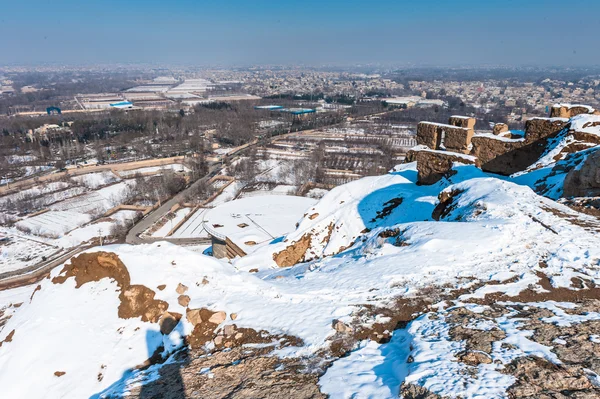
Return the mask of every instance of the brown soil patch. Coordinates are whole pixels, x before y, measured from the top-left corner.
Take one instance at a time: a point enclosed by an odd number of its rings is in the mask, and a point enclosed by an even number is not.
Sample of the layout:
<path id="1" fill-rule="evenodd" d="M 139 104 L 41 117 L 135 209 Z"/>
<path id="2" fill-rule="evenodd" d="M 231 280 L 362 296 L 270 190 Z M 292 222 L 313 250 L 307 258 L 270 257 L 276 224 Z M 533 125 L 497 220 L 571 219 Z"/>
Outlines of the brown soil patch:
<path id="1" fill-rule="evenodd" d="M 30 297 L 30 304 L 36 292 L 41 290 L 41 285 L 37 285 L 33 292 L 32 293 Z"/>
<path id="2" fill-rule="evenodd" d="M 280 252 L 273 255 L 273 259 L 279 267 L 287 267 L 292 266 L 304 260 L 306 251 L 307 251 L 311 244 L 312 238 L 311 234 L 306 234 L 301 237 L 301 239 L 291 245 L 290 245 Z"/>
<path id="3" fill-rule="evenodd" d="M 76 289 L 89 282 L 99 281 L 104 278 L 109 278 L 114 280 L 121 289 L 130 285 L 130 276 L 125 266 L 116 254 L 107 252 L 96 252 L 92 253 L 83 253 L 71 259 L 70 263 L 65 265 L 59 276 L 52 278 L 53 284 L 63 284 L 69 277 L 74 277 L 76 282 Z"/>
<path id="4" fill-rule="evenodd" d="M 142 285 L 130 285 L 130 276 L 126 267 L 115 253 L 95 252 L 93 253 L 85 253 L 71 259 L 70 263 L 65 265 L 60 275 L 52 279 L 53 284 L 61 284 L 71 277 L 75 277 L 76 289 L 89 282 L 99 281 L 104 278 L 115 280 L 120 289 L 119 298 L 121 302 L 118 308 L 118 316 L 123 319 L 141 317 L 143 321 L 157 322 L 168 307 L 168 302 L 154 299 L 155 292 L 149 288 Z"/>
<path id="5" fill-rule="evenodd" d="M 1 348 L 4 343 L 8 343 L 12 342 L 13 337 L 14 337 L 15 332 L 14 328 L 5 338 L 3 341 L 0 341 L 0 346 Z"/>
<path id="6" fill-rule="evenodd" d="M 118 314 L 120 318 L 126 319 L 130 318 L 141 317 L 143 321 L 158 322 L 159 319 L 169 306 L 167 302 L 160 300 L 154 299 L 155 293 L 154 291 L 142 285 L 132 285 L 121 291 L 119 298 L 121 302 L 118 309 Z"/>

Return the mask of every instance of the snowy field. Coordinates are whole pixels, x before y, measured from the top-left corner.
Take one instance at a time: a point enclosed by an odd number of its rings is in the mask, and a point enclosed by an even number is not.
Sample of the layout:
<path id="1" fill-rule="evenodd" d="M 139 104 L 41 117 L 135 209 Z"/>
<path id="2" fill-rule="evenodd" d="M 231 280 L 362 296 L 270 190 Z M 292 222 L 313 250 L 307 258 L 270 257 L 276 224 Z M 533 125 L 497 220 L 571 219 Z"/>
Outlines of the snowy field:
<path id="1" fill-rule="evenodd" d="M 113 172 L 109 171 L 102 172 L 96 173 L 91 173 L 83 175 L 77 176 L 70 178 L 77 183 L 91 189 L 96 189 L 103 186 L 120 181 L 121 179 L 114 174 Z"/>
<path id="2" fill-rule="evenodd" d="M 49 258 L 53 254 L 59 250 L 55 247 L 36 240 L 30 239 L 22 235 L 13 235 L 8 233 L 8 231 L 1 231 L 3 235 L 9 236 L 8 240 L 4 242 L 0 242 L 0 273 L 12 271 L 31 266 L 43 261 L 43 257 Z"/>
<path id="3" fill-rule="evenodd" d="M 92 220 L 91 216 L 83 213 L 72 211 L 49 211 L 42 214 L 26 218 L 16 223 L 17 228 L 23 231 L 30 232 L 33 234 L 49 237 L 59 237 L 72 230 Z"/>
<path id="4" fill-rule="evenodd" d="M 50 209 L 58 211 L 74 211 L 82 213 L 93 213 L 99 215 L 122 203 L 126 197 L 130 185 L 134 183 L 129 181 L 126 181 L 115 184 L 72 198 L 51 205 Z"/>

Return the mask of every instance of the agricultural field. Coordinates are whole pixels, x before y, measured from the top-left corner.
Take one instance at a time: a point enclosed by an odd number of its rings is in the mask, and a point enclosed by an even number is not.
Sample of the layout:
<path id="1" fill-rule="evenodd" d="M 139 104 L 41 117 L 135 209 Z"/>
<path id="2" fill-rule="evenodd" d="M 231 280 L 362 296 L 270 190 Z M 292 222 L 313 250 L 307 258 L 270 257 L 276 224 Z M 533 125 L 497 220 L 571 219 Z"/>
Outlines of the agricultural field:
<path id="1" fill-rule="evenodd" d="M 116 206 L 122 203 L 128 195 L 129 188 L 134 182 L 124 181 L 121 182 L 62 201 L 56 203 L 50 206 L 50 209 L 58 211 L 70 210 L 82 213 L 89 213 L 99 215 Z"/>
<path id="2" fill-rule="evenodd" d="M 8 272 L 31 266 L 43 261 L 45 257 L 48 258 L 59 250 L 55 247 L 23 236 L 15 235 L 11 235 L 4 241 L 0 242 L 0 273 Z"/>
<path id="3" fill-rule="evenodd" d="M 72 230 L 83 225 L 93 219 L 90 215 L 74 211 L 66 211 L 52 210 L 47 212 L 34 216 L 23 219 L 16 223 L 16 227 L 20 230 L 24 232 L 46 237 L 57 238 Z"/>

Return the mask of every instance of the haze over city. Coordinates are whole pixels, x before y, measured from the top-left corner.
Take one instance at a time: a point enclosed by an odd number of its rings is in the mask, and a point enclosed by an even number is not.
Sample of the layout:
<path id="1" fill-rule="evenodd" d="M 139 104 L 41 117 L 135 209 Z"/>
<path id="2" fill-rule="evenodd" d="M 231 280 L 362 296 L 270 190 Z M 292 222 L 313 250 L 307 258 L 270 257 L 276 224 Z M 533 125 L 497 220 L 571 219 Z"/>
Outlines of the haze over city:
<path id="1" fill-rule="evenodd" d="M 310 65 L 363 63 L 435 65 L 592 65 L 600 62 L 600 55 L 590 43 L 600 30 L 600 3 L 593 0 L 560 1 L 556 0 L 450 1 L 380 1 L 374 2 L 350 1 L 239 1 L 88 1 L 64 0 L 52 1 L 29 0 L 3 2 L 0 15 L 0 64 L 89 64 L 130 63 L 216 65 L 296 64 Z"/>

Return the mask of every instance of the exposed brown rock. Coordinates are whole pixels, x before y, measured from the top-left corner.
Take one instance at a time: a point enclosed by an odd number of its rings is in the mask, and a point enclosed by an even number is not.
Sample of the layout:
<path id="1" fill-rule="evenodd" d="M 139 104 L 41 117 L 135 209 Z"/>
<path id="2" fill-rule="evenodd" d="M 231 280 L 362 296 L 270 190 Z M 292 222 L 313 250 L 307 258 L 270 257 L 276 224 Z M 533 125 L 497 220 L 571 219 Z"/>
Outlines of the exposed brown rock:
<path id="1" fill-rule="evenodd" d="M 459 353 L 457 357 L 459 361 L 468 365 L 475 366 L 482 364 L 489 364 L 493 362 L 490 355 L 484 352 L 474 351 L 465 351 L 460 353 Z"/>
<path id="2" fill-rule="evenodd" d="M 62 371 L 55 371 L 54 374 L 56 377 L 60 377 L 66 374 L 66 372 Z"/>
<path id="3" fill-rule="evenodd" d="M 557 365 L 540 358 L 532 357 L 522 357 L 515 360 L 506 366 L 506 372 L 513 375 L 517 378 L 517 382 L 509 388 L 508 392 L 510 397 L 517 398 L 533 397 L 538 398 L 544 393 L 548 398 L 557 396 L 549 396 L 565 392 L 571 392 L 582 391 L 582 393 L 590 393 L 594 395 L 589 397 L 598 397 L 600 394 L 600 389 L 594 387 L 586 376 L 582 368 Z"/>
<path id="4" fill-rule="evenodd" d="M 433 184 L 445 177 L 452 174 L 451 170 L 454 162 L 458 162 L 464 164 L 474 164 L 479 167 L 479 161 L 472 161 L 457 154 L 451 152 L 443 153 L 424 150 L 422 151 L 418 151 L 416 155 L 418 176 L 418 183 L 428 185 Z"/>
<path id="5" fill-rule="evenodd" d="M 176 289 L 176 293 L 181 295 L 185 293 L 188 289 L 188 287 L 180 283 L 179 283 Z"/>
<path id="6" fill-rule="evenodd" d="M 312 236 L 308 234 L 304 234 L 299 240 L 294 243 L 290 245 L 280 252 L 273 255 L 273 259 L 279 267 L 287 267 L 292 266 L 304 260 L 306 252 L 310 246 L 312 238 Z"/>
<path id="7" fill-rule="evenodd" d="M 319 214 L 317 213 L 313 213 L 315 214 L 311 214 L 309 217 L 310 220 L 314 220 L 315 218 L 319 216 Z"/>
<path id="8" fill-rule="evenodd" d="M 4 343 L 11 343 L 14 336 L 15 332 L 14 328 L 13 331 L 12 329 L 8 335 L 7 335 L 3 341 L 0 341 L 0 346 L 1 348 Z"/>
<path id="9" fill-rule="evenodd" d="M 190 298 L 188 295 L 180 295 L 178 298 L 178 302 L 180 306 L 187 307 L 189 304 L 191 299 Z"/>
<path id="10" fill-rule="evenodd" d="M 223 311 L 218 311 L 209 317 L 208 322 L 216 324 L 220 324 L 224 321 L 226 320 L 226 313 Z"/>
<path id="11" fill-rule="evenodd" d="M 159 291 L 163 291 L 166 287 L 166 285 L 164 284 L 160 284 L 162 285 L 158 285 L 157 288 Z"/>
<path id="12" fill-rule="evenodd" d="M 425 388 L 418 385 L 412 384 L 402 384 L 400 392 L 402 398 L 407 399 L 443 399 L 440 396 L 431 392 Z"/>
<path id="13" fill-rule="evenodd" d="M 169 305 L 165 301 L 154 299 L 155 293 L 154 291 L 142 285 L 131 285 L 121 291 L 119 297 L 121 301 L 118 310 L 119 317 L 125 319 L 130 318 L 141 317 L 142 321 L 157 322 L 161 316 L 167 309 Z"/>
<path id="14" fill-rule="evenodd" d="M 160 330 L 162 334 L 167 335 L 171 333 L 179 322 L 182 316 L 181 314 L 173 312 L 165 312 L 159 320 Z"/>
<path id="15" fill-rule="evenodd" d="M 332 321 L 332 328 L 336 330 L 338 332 L 344 334 L 348 334 L 353 332 L 352 328 L 341 321 L 336 319 Z"/>

